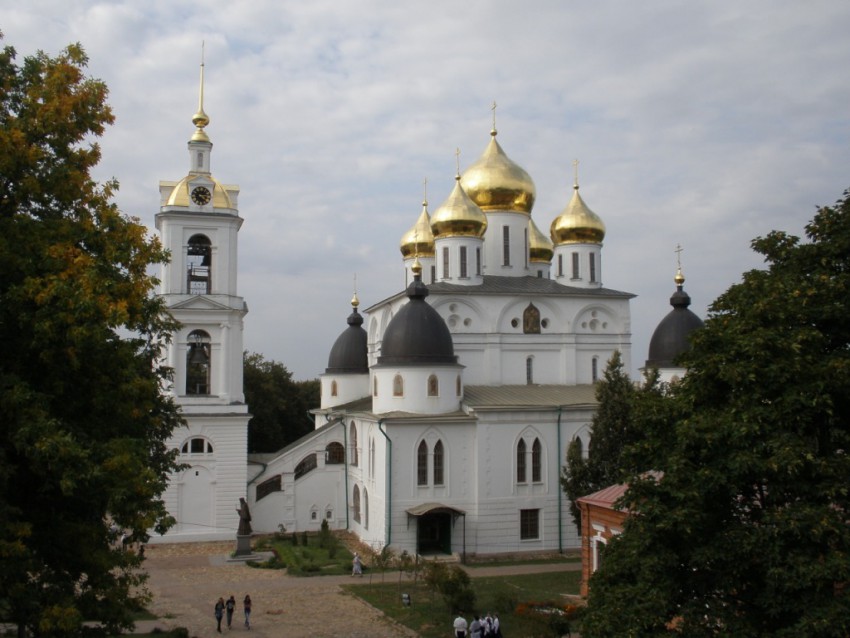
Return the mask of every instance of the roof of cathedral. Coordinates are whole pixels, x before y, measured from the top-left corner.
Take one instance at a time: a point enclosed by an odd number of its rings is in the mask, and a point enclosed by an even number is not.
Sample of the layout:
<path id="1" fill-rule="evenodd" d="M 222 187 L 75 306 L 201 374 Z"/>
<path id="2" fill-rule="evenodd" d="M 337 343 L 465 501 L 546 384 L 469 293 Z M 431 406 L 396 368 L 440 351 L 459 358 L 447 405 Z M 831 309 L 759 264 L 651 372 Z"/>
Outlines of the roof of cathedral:
<path id="1" fill-rule="evenodd" d="M 435 253 L 434 238 L 431 228 L 430 221 L 430 217 L 427 209 L 428 203 L 425 199 L 422 204 L 422 211 L 416 222 L 402 237 L 400 241 L 400 251 L 405 259 L 413 257 L 433 257 Z"/>
<path id="2" fill-rule="evenodd" d="M 406 291 L 410 301 L 402 307 L 389 323 L 383 336 L 381 354 L 378 358 L 378 365 L 408 366 L 457 364 L 457 358 L 454 353 L 453 341 L 449 329 L 441 316 L 425 299 L 429 293 L 427 286 L 422 282 L 420 277 L 421 267 L 417 263 L 418 269 L 414 268 L 415 278 Z"/>
<path id="3" fill-rule="evenodd" d="M 475 286 L 458 285 L 445 282 L 436 282 L 427 286 L 429 293 L 434 294 L 480 295 L 492 295 L 496 294 L 513 295 L 519 294 L 528 295 L 537 295 L 622 298 L 629 299 L 634 298 L 636 294 L 605 288 L 581 288 L 563 285 L 552 279 L 531 276 L 519 277 L 510 277 L 491 275 L 484 275 L 482 284 Z M 368 313 L 387 302 L 405 296 L 406 292 L 399 292 L 374 304 L 363 311 Z"/>
<path id="4" fill-rule="evenodd" d="M 330 351 L 326 373 L 355 373 L 368 374 L 368 348 L 367 344 L 368 338 L 367 332 L 362 328 L 363 318 L 358 312 L 359 301 L 355 293 L 351 301 L 352 312 L 347 319 L 348 327 L 339 336 Z"/>
<path id="5" fill-rule="evenodd" d="M 592 406 L 596 406 L 596 386 L 592 384 L 572 385 L 532 385 L 465 386 L 463 403 L 475 409 L 542 408 Z"/>
<path id="6" fill-rule="evenodd" d="M 675 367 L 675 361 L 678 356 L 690 348 L 690 338 L 691 332 L 704 326 L 703 321 L 687 307 L 692 303 L 689 296 L 683 289 L 684 277 L 679 268 L 675 278 L 677 288 L 669 300 L 673 308 L 661 321 L 656 328 L 651 337 L 646 367 L 664 368 Z"/>
<path id="7" fill-rule="evenodd" d="M 536 225 L 533 219 L 529 217 L 528 225 L 529 229 L 529 258 L 531 262 L 540 262 L 547 263 L 551 262 L 554 252 L 554 246 L 549 237 L 542 233 Z"/>

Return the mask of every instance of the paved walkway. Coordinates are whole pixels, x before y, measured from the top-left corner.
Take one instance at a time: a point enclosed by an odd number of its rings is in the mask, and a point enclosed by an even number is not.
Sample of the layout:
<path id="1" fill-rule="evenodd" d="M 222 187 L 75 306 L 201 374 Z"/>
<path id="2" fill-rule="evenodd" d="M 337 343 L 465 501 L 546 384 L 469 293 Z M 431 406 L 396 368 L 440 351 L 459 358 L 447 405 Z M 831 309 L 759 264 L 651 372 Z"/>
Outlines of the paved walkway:
<path id="1" fill-rule="evenodd" d="M 137 622 L 137 632 L 149 632 L 156 628 L 165 630 L 180 626 L 187 627 L 191 637 L 206 638 L 217 636 L 213 608 L 217 598 L 234 595 L 238 603 L 232 629 L 223 628 L 224 633 L 245 635 L 241 602 L 246 593 L 250 593 L 253 603 L 250 638 L 295 638 L 306 637 L 383 638 L 414 637 L 416 633 L 391 621 L 380 612 L 340 589 L 342 584 L 368 585 L 369 578 L 355 579 L 348 576 L 290 577 L 280 570 L 264 570 L 225 560 L 234 543 L 192 543 L 194 544 L 147 545 L 145 565 L 150 577 L 148 586 L 154 598 L 149 609 L 159 620 Z M 579 570 L 579 563 L 485 567 L 468 567 L 469 574 L 474 577 Z"/>

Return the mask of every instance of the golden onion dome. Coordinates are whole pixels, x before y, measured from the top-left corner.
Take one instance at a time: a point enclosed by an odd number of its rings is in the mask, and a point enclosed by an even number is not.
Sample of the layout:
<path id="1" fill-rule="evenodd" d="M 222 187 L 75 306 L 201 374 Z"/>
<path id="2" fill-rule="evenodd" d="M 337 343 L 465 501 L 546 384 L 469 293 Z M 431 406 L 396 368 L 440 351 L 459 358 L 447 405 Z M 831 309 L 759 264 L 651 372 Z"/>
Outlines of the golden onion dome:
<path id="1" fill-rule="evenodd" d="M 225 187 L 213 177 L 206 175 L 192 175 L 190 174 L 178 182 L 174 187 L 166 202 L 165 206 L 183 206 L 188 207 L 190 204 L 190 195 L 193 188 L 193 182 L 200 179 L 205 183 L 210 179 L 214 184 L 211 203 L 216 208 L 234 208 L 231 199 Z"/>
<path id="2" fill-rule="evenodd" d="M 427 210 L 427 200 L 422 203 L 423 209 L 416 223 L 402 236 L 400 243 L 400 250 L 404 259 L 417 256 L 422 257 L 432 257 L 435 255 L 434 236 L 431 230 L 431 222 L 429 214 Z"/>
<path id="3" fill-rule="evenodd" d="M 461 185 L 460 175 L 456 175 L 454 188 L 448 198 L 434 213 L 431 217 L 431 230 L 435 239 L 443 237 L 460 236 L 483 237 L 487 227 L 487 218 L 482 211 L 467 194 Z"/>
<path id="4" fill-rule="evenodd" d="M 494 127 L 491 131 L 491 139 L 482 156 L 465 171 L 462 178 L 463 187 L 471 199 L 484 211 L 504 210 L 521 212 L 530 214 L 535 200 L 536 190 L 533 180 L 527 172 L 508 158 L 496 139 L 497 132 Z"/>
<path id="5" fill-rule="evenodd" d="M 550 229 L 550 235 L 553 241 L 557 245 L 579 243 L 592 243 L 601 244 L 604 238 L 606 230 L 605 225 L 599 216 L 589 209 L 579 194 L 579 187 L 577 182 L 574 186 L 574 192 L 570 201 L 562 213 L 553 220 Z"/>
<path id="6" fill-rule="evenodd" d="M 550 263 L 554 253 L 554 246 L 551 240 L 544 234 L 540 231 L 534 222 L 530 217 L 528 222 L 529 238 L 529 256 L 531 262 L 537 262 Z"/>

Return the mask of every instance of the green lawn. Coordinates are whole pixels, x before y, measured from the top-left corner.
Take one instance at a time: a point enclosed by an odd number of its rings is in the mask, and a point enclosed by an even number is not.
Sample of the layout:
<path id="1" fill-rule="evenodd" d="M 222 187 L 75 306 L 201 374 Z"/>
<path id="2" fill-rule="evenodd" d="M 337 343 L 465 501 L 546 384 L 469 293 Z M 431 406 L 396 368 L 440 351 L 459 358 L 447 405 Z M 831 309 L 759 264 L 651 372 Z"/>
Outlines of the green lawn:
<path id="1" fill-rule="evenodd" d="M 557 572 L 506 577 L 480 578 L 471 579 L 476 596 L 476 611 L 481 614 L 487 611 L 498 613 L 504 635 L 531 637 L 552 637 L 558 635 L 549 626 L 554 614 L 536 613 L 529 610 L 529 603 L 553 602 L 563 607 L 572 601 L 565 595 L 578 595 L 580 572 Z M 398 572 L 387 571 L 382 581 L 381 574 L 373 574 L 371 584 L 347 585 L 344 589 L 384 612 L 387 616 L 419 633 L 424 638 L 443 638 L 450 634 L 454 616 L 440 597 L 428 590 L 424 584 L 404 578 L 399 582 Z M 412 604 L 408 607 L 402 603 L 402 593 L 410 595 Z M 472 613 L 464 613 L 468 621 L 472 621 Z"/>

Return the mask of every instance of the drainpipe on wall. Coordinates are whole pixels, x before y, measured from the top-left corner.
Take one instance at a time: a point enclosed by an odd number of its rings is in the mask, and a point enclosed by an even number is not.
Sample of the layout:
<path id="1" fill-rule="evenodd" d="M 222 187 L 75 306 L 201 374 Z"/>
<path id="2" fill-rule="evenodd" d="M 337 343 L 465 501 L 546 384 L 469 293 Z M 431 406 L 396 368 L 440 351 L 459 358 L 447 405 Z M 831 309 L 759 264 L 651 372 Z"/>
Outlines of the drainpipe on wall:
<path id="1" fill-rule="evenodd" d="M 557 478 L 558 498 L 558 529 L 559 553 L 563 553 L 563 533 L 562 510 L 563 489 L 560 482 L 561 474 L 560 456 L 561 450 L 561 419 L 563 406 L 558 406 L 557 431 L 557 453 L 558 461 L 556 464 L 558 474 Z"/>
<path id="2" fill-rule="evenodd" d="M 383 429 L 383 419 L 379 419 L 378 424 L 378 429 L 385 436 L 387 443 L 387 457 L 385 482 L 387 486 L 386 493 L 386 546 L 391 545 L 391 509 L 392 487 L 392 441 L 388 435 Z"/>

